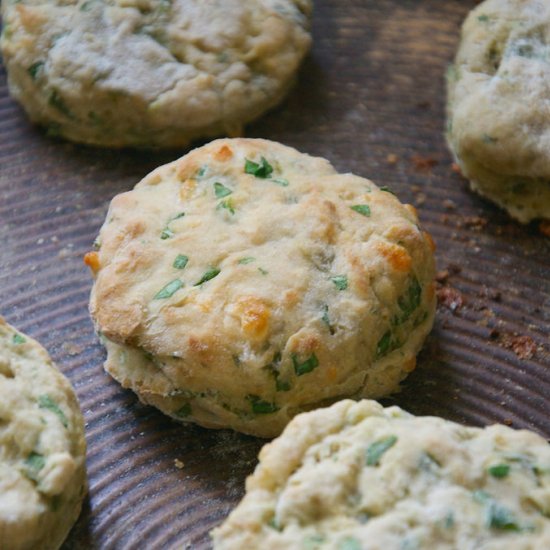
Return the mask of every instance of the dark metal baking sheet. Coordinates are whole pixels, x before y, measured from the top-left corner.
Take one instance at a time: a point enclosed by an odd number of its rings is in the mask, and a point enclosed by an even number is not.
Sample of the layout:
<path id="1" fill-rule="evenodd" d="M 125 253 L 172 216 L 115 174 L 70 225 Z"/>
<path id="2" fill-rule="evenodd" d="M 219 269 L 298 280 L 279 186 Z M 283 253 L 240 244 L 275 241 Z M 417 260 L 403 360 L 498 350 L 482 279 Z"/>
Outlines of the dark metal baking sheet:
<path id="1" fill-rule="evenodd" d="M 477 2 L 450 0 L 317 0 L 314 18 L 314 47 L 287 102 L 248 128 L 246 135 L 274 139 L 331 160 L 340 171 L 352 171 L 393 189 L 401 199 L 417 206 L 423 224 L 436 240 L 441 300 L 434 329 L 404 390 L 385 403 L 396 403 L 415 413 L 437 415 L 475 425 L 502 422 L 550 436 L 548 421 L 550 393 L 550 242 L 535 227 L 515 224 L 496 208 L 468 191 L 466 182 L 454 171 L 444 140 L 444 73 L 456 47 L 461 19 Z M 157 153 L 99 150 L 52 140 L 28 123 L 19 107 L 8 96 L 5 71 L 0 67 L 0 312 L 14 325 L 41 341 L 75 386 L 86 420 L 90 490 L 82 516 L 66 542 L 65 549 L 208 548 L 208 531 L 226 516 L 243 494 L 245 477 L 253 470 L 262 441 L 230 432 L 181 426 L 139 403 L 131 392 L 123 390 L 102 371 L 103 352 L 94 335 L 86 309 L 91 280 L 81 258 L 89 249 L 114 194 L 127 190 L 152 169 L 186 152 L 182 150 Z"/>

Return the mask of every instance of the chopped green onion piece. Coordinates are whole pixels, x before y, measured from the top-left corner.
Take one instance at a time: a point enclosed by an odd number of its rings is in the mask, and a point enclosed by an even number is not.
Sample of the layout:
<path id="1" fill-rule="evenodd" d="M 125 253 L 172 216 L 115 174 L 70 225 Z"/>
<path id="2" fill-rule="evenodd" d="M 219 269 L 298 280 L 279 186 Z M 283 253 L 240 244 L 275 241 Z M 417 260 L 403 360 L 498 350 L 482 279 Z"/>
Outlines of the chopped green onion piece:
<path id="1" fill-rule="evenodd" d="M 348 287 L 348 279 L 346 275 L 339 275 L 331 278 L 331 280 L 337 288 L 339 291 L 346 290 Z"/>
<path id="2" fill-rule="evenodd" d="M 301 376 L 305 374 L 309 373 L 319 366 L 319 362 L 317 357 L 313 352 L 309 358 L 302 362 L 299 361 L 297 354 L 293 353 L 291 356 L 295 372 L 297 376 Z"/>
<path id="3" fill-rule="evenodd" d="M 365 204 L 361 205 L 355 205 L 350 207 L 351 209 L 360 214 L 366 217 L 368 217 L 371 215 L 371 211 L 369 206 Z"/>
<path id="4" fill-rule="evenodd" d="M 413 276 L 412 280 L 406 292 L 398 298 L 398 305 L 402 311 L 402 315 L 396 317 L 393 322 L 396 325 L 402 324 L 408 320 L 421 303 L 422 289 L 417 279 Z"/>
<path id="5" fill-rule="evenodd" d="M 47 394 L 43 394 L 38 397 L 39 408 L 45 409 L 49 410 L 58 416 L 64 427 L 68 427 L 68 420 L 66 416 L 55 401 Z"/>
<path id="6" fill-rule="evenodd" d="M 398 438 L 393 435 L 386 438 L 377 441 L 373 443 L 368 447 L 367 451 L 367 455 L 366 464 L 369 466 L 376 466 L 378 465 L 383 454 L 385 453 L 396 443 Z"/>
<path id="7" fill-rule="evenodd" d="M 512 531 L 521 531 L 521 528 L 513 514 L 510 510 L 500 504 L 490 495 L 484 491 L 480 490 L 475 490 L 472 497 L 478 502 L 486 507 L 487 519 L 488 526 L 496 529 Z"/>
<path id="8" fill-rule="evenodd" d="M 169 298 L 176 292 L 185 285 L 180 279 L 175 279 L 169 283 L 158 292 L 154 297 L 155 300 L 161 299 L 165 299 Z"/>
<path id="9" fill-rule="evenodd" d="M 22 344 L 26 342 L 26 338 L 21 335 L 17 333 L 15 335 L 14 333 L 12 340 L 13 344 L 18 344 L 16 345 Z"/>
<path id="10" fill-rule="evenodd" d="M 171 218 L 170 217 L 170 221 L 173 221 L 181 218 L 185 216 L 185 212 L 181 212 L 175 215 Z"/>
<path id="11" fill-rule="evenodd" d="M 29 478 L 35 481 L 38 481 L 38 474 L 42 469 L 45 465 L 46 461 L 44 456 L 40 454 L 35 452 L 31 452 L 28 456 L 25 461 L 26 470 L 25 473 Z"/>
<path id="12" fill-rule="evenodd" d="M 187 264 L 189 259 L 186 255 L 179 254 L 176 258 L 173 264 L 173 267 L 177 269 L 183 269 L 185 268 Z"/>
<path id="13" fill-rule="evenodd" d="M 175 413 L 175 415 L 182 418 L 187 417 L 191 415 L 192 411 L 190 403 L 186 403 L 178 409 Z"/>
<path id="14" fill-rule="evenodd" d="M 260 267 L 259 266 L 258 271 L 263 275 L 267 275 L 269 272 L 266 270 Z"/>
<path id="15" fill-rule="evenodd" d="M 198 286 L 212 279 L 217 276 L 220 272 L 221 270 L 217 268 L 211 268 L 205 272 L 201 278 L 194 286 Z"/>
<path id="16" fill-rule="evenodd" d="M 169 239 L 175 235 L 173 231 L 170 228 L 166 227 L 161 233 L 160 238 L 163 240 Z"/>
<path id="17" fill-rule="evenodd" d="M 321 318 L 328 328 L 331 335 L 332 335 L 336 332 L 335 331 L 330 321 L 328 304 L 324 304 L 323 307 L 323 313 Z"/>
<path id="18" fill-rule="evenodd" d="M 269 178 L 273 171 L 273 168 L 262 155 L 260 163 L 257 163 L 247 159 L 245 161 L 245 173 L 253 175 L 258 178 L 263 178 L 261 179 Z"/>
<path id="19" fill-rule="evenodd" d="M 233 191 L 219 182 L 215 182 L 214 185 L 214 189 L 216 198 L 222 198 L 229 195 L 233 193 Z"/>
<path id="20" fill-rule="evenodd" d="M 207 170 L 207 165 L 202 165 L 196 173 L 196 177 L 198 177 L 199 178 L 204 176 Z"/>
<path id="21" fill-rule="evenodd" d="M 255 258 L 253 257 L 244 257 L 238 260 L 239 265 L 240 264 L 244 264 L 242 265 L 248 264 L 255 261 Z"/>
<path id="22" fill-rule="evenodd" d="M 376 357 L 381 357 L 387 354 L 391 350 L 392 342 L 392 335 L 391 331 L 387 331 L 381 338 L 377 344 Z"/>
<path id="23" fill-rule="evenodd" d="M 339 550 L 361 550 L 361 545 L 359 541 L 354 537 L 348 536 L 339 541 L 337 548 Z"/>
<path id="24" fill-rule="evenodd" d="M 36 80 L 38 74 L 44 65 L 44 62 L 40 61 L 31 65 L 27 70 L 32 79 L 32 80 Z"/>
<path id="25" fill-rule="evenodd" d="M 382 191 L 384 191 L 390 193 L 394 195 L 396 195 L 389 187 L 385 186 L 381 186 L 380 189 Z"/>
<path id="26" fill-rule="evenodd" d="M 231 199 L 227 199 L 227 200 L 222 201 L 218 204 L 217 209 L 223 208 L 224 209 L 228 210 L 232 215 L 235 214 L 235 210 L 232 203 Z"/>
<path id="27" fill-rule="evenodd" d="M 488 472 L 494 477 L 500 479 L 500 478 L 504 478 L 508 476 L 510 470 L 510 466 L 507 464 L 498 464 L 491 466 L 488 468 Z"/>
<path id="28" fill-rule="evenodd" d="M 263 400 L 259 397 L 255 395 L 248 395 L 246 400 L 249 400 L 251 404 L 252 412 L 258 414 L 271 414 L 279 410 L 279 408 L 276 404 L 267 402 Z"/>
<path id="29" fill-rule="evenodd" d="M 485 14 L 481 14 L 483 15 L 478 16 L 478 18 L 477 18 L 479 22 L 484 22 L 484 23 L 489 21 L 489 16 Z"/>

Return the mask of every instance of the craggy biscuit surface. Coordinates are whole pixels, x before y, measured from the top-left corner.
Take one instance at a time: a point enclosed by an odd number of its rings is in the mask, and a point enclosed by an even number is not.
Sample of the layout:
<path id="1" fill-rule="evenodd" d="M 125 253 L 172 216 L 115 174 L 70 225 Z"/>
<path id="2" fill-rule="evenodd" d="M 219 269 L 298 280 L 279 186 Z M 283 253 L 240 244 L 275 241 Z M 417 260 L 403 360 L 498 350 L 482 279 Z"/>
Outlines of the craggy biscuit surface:
<path id="1" fill-rule="evenodd" d="M 429 236 L 420 230 L 414 208 L 402 205 L 394 195 L 363 178 L 349 174 L 338 174 L 326 160 L 309 156 L 279 144 L 263 140 L 217 140 L 151 173 L 133 189 L 114 198 L 98 240 L 100 248 L 85 258 L 96 274 L 90 305 L 91 313 L 108 349 L 107 370 L 125 386 L 134 389 L 142 399 L 178 419 L 193 421 L 208 427 L 228 427 L 262 436 L 276 436 L 293 415 L 344 396 L 380 397 L 396 390 L 400 381 L 415 367 L 415 357 L 432 325 L 435 307 L 433 245 Z"/>
<path id="2" fill-rule="evenodd" d="M 54 550 L 59 548 L 80 513 L 82 500 L 86 491 L 84 422 L 73 390 L 68 381 L 56 368 L 45 350 L 36 342 L 16 331 L 0 318 L 0 550 Z"/>
<path id="3" fill-rule="evenodd" d="M 3 0 L 2 8 L 4 26 L 1 44 L 11 94 L 22 104 L 33 121 L 48 127 L 50 133 L 76 141 L 105 146 L 181 146 L 198 137 L 240 133 L 242 126 L 281 101 L 292 82 L 299 65 L 310 45 L 309 24 L 312 0 Z"/>
<path id="4" fill-rule="evenodd" d="M 511 216 L 524 223 L 536 218 L 550 218 L 550 113 L 548 109 L 550 94 L 550 3 L 539 0 L 487 0 L 475 8 L 465 21 L 462 31 L 462 39 L 455 61 L 448 74 L 448 141 L 464 174 L 470 180 L 472 188 L 507 210 Z"/>
<path id="5" fill-rule="evenodd" d="M 246 481 L 246 495 L 222 526 L 213 531 L 214 549 L 219 550 L 240 550 L 246 548 L 265 548 L 271 550 L 400 550 L 409 549 L 444 550 L 547 550 L 550 546 L 550 447 L 544 439 L 529 431 L 516 431 L 499 424 L 484 429 L 467 427 L 436 417 L 415 417 L 397 407 L 384 408 L 376 402 L 344 400 L 330 407 L 299 415 L 290 423 L 281 436 L 261 450 L 257 469 Z"/>

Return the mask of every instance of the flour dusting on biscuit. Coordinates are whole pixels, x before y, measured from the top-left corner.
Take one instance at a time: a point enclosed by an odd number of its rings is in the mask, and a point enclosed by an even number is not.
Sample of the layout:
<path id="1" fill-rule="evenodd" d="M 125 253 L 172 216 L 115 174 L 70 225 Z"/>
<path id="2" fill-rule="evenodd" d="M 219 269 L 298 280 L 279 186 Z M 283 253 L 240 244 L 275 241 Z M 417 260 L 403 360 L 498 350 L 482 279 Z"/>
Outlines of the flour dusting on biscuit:
<path id="1" fill-rule="evenodd" d="M 305 155 L 291 148 L 267 140 L 217 140 L 151 173 L 133 189 L 114 198 L 98 240 L 99 249 L 85 257 L 96 276 L 89 309 L 108 350 L 106 369 L 125 386 L 176 419 L 195 422 L 208 427 L 227 427 L 261 436 L 276 436 L 293 415 L 345 396 L 381 397 L 397 390 L 400 382 L 415 366 L 415 357 L 432 325 L 435 308 L 433 242 L 419 227 L 415 210 L 370 181 L 351 174 L 338 174 L 326 160 Z"/>

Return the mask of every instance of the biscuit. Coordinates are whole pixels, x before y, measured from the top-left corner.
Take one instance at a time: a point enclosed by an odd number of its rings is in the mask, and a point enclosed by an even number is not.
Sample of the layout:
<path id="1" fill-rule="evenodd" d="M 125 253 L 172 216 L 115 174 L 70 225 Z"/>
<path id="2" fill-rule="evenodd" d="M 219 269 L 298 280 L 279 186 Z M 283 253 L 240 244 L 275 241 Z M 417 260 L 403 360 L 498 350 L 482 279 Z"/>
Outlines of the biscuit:
<path id="1" fill-rule="evenodd" d="M 297 70 L 310 45 L 309 25 L 312 0 L 223 0 L 81 0 L 67 2 L 60 0 L 5 0 L 2 4 L 4 26 L 1 45 L 11 95 L 22 105 L 33 122 L 47 127 L 50 133 L 75 141 L 99 146 L 180 147 L 199 137 L 240 134 L 243 126 L 280 102 L 293 82 Z"/>
<path id="2" fill-rule="evenodd" d="M 327 161 L 266 140 L 217 140 L 151 173 L 131 191 L 114 197 L 98 239 L 99 251 L 87 254 L 86 261 L 96 274 L 90 302 L 91 315 L 108 348 L 107 370 L 121 383 L 174 418 L 211 427 L 227 427 L 265 437 L 277 435 L 293 415 L 345 396 L 381 397 L 397 390 L 400 382 L 415 366 L 415 357 L 432 325 L 435 311 L 433 241 L 419 227 L 414 208 L 402 205 L 391 192 L 353 174 L 338 174 Z"/>
<path id="3" fill-rule="evenodd" d="M 326 549 L 331 550 L 403 550 L 408 549 L 459 550 L 542 550 L 550 548 L 550 447 L 544 439 L 533 433 L 495 425 L 483 429 L 463 426 L 437 417 L 416 417 L 397 407 L 384 408 L 376 402 L 366 400 L 359 402 L 344 400 L 330 407 L 299 415 L 290 423 L 281 436 L 261 450 L 256 471 L 246 480 L 246 495 L 224 523 L 212 532 L 215 550 L 240 550 L 246 548 L 263 548 L 274 550 Z"/>
<path id="4" fill-rule="evenodd" d="M 45 350 L 35 341 L 16 331 L 0 317 L 0 549 L 5 550 L 54 550 L 59 548 L 79 515 L 86 490 L 84 422 L 73 390 L 69 382 L 56 368 Z"/>
<path id="5" fill-rule="evenodd" d="M 550 116 L 547 107 L 550 87 L 550 3 L 536 0 L 487 0 L 475 8 L 468 16 L 463 26 L 461 43 L 454 64 L 448 72 L 448 142 L 464 175 L 469 179 L 472 189 L 493 201 L 520 222 L 527 223 L 536 218 L 550 219 Z"/>

